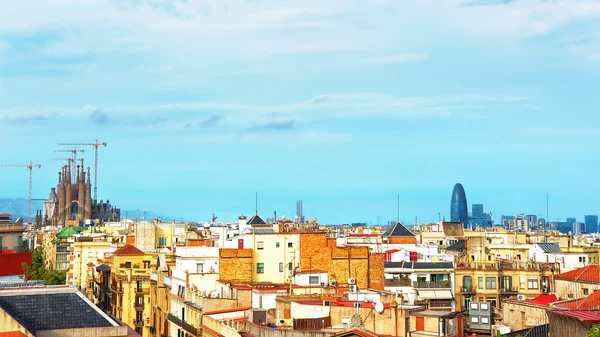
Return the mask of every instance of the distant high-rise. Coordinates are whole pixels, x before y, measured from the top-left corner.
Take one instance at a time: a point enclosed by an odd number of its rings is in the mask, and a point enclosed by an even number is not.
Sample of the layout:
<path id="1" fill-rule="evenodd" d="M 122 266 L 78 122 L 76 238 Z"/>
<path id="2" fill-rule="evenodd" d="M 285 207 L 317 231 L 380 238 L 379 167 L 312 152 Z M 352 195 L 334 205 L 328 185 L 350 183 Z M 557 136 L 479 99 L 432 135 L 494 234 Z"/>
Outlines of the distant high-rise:
<path id="1" fill-rule="evenodd" d="M 483 204 L 472 204 L 472 214 L 470 214 L 474 217 L 481 217 L 484 215 L 483 212 Z"/>
<path id="2" fill-rule="evenodd" d="M 454 187 L 452 194 L 451 201 L 451 222 L 461 222 L 466 228 L 468 225 L 468 209 L 466 197 L 465 192 L 463 187 L 460 183 L 456 183 Z"/>
<path id="3" fill-rule="evenodd" d="M 597 233 L 598 231 L 598 215 L 585 215 L 585 231 L 588 233 Z"/>
<path id="4" fill-rule="evenodd" d="M 469 225 L 473 228 L 476 227 L 486 227 L 494 225 L 490 213 L 484 213 L 483 204 L 472 204 L 472 211 L 468 218 Z"/>

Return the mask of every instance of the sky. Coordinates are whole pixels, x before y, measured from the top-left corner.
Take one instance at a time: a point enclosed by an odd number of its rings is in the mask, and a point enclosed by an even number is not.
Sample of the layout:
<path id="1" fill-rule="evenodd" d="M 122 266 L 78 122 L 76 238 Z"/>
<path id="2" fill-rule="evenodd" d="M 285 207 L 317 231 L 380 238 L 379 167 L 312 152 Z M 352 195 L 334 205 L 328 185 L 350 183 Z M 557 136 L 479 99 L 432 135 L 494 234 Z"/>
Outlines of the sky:
<path id="1" fill-rule="evenodd" d="M 367 1 L 313 0 L 126 1 L 68 0 L 57 2 L 0 0 L 0 157 L 3 164 L 33 161 L 43 166 L 34 172 L 33 198 L 45 198 L 57 180 L 59 168 L 69 153 L 55 153 L 59 142 L 108 142 L 99 152 L 98 196 L 121 208 L 150 210 L 168 217 L 207 221 L 213 213 L 223 222 L 254 213 L 257 192 L 259 214 L 294 217 L 296 200 L 303 200 L 305 218 L 316 218 L 322 223 L 366 222 L 373 225 L 396 219 L 399 204 L 400 219 L 406 222 L 438 221 L 438 214 L 449 219 L 451 191 L 457 181 L 465 186 L 468 204 L 481 203 L 497 222 L 502 214 L 546 214 L 546 192 L 549 196 L 550 220 L 600 213 L 600 49 L 600 1 L 575 0 L 469 0 Z M 27 170 L 2 166 L 0 170 L 0 198 L 27 197 Z M 93 165 L 93 148 L 84 147 L 86 165 Z"/>

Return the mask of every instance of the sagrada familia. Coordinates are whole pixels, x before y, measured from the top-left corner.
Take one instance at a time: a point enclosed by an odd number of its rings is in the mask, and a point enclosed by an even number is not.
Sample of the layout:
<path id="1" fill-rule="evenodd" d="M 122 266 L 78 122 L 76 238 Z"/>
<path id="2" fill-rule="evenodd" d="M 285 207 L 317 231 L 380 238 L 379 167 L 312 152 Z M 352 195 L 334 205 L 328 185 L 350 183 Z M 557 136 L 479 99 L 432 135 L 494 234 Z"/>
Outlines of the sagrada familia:
<path id="1" fill-rule="evenodd" d="M 111 206 L 109 201 L 102 201 L 98 202 L 92 199 L 91 191 L 92 187 L 90 180 L 90 166 L 85 171 L 82 158 L 81 165 L 72 168 L 77 171 L 71 172 L 71 162 L 69 161 L 68 165 L 63 166 L 58 174 L 58 183 L 56 188 L 52 188 L 48 199 L 44 202 L 43 219 L 43 225 L 60 226 L 82 226 L 86 220 L 92 220 L 94 224 L 100 225 L 105 222 L 120 221 L 120 210 Z"/>

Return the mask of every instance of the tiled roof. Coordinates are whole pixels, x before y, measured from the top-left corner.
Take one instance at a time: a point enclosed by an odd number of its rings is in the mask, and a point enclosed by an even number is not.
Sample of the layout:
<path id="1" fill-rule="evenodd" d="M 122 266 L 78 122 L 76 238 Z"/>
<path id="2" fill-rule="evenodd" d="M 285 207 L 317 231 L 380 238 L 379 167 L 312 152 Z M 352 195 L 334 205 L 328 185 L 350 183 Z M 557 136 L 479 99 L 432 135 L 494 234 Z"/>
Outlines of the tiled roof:
<path id="1" fill-rule="evenodd" d="M 461 252 L 466 251 L 466 240 L 462 239 L 459 239 L 458 241 L 446 248 L 446 251 L 452 251 Z"/>
<path id="2" fill-rule="evenodd" d="M 98 327 L 109 327 L 115 325 L 105 317 L 100 314 L 91 304 L 82 299 L 76 292 L 70 293 L 38 293 L 22 295 L 16 295 L 0 294 L 0 307 L 9 315 L 21 324 L 27 330 L 36 336 L 37 331 L 44 330 Z"/>
<path id="3" fill-rule="evenodd" d="M 562 252 L 558 245 L 555 243 L 537 243 L 538 246 L 546 253 L 560 253 Z"/>
<path id="4" fill-rule="evenodd" d="M 596 283 L 600 284 L 600 270 L 598 265 L 590 265 L 585 267 L 580 268 L 561 274 L 555 275 L 555 279 L 558 279 L 583 282 Z"/>
<path id="5" fill-rule="evenodd" d="M 114 255 L 144 255 L 143 251 L 142 251 L 134 246 L 129 244 L 116 250 L 113 254 Z"/>
<path id="6" fill-rule="evenodd" d="M 561 309 L 567 309 L 590 310 L 596 310 L 600 309 L 600 291 L 596 291 L 584 298 L 571 301 L 567 301 L 555 304 L 555 306 Z"/>
<path id="7" fill-rule="evenodd" d="M 267 223 L 257 214 L 256 214 L 249 220 L 248 220 L 247 224 L 252 225 L 264 225 Z"/>
<path id="8" fill-rule="evenodd" d="M 569 316 L 578 319 L 578 320 L 593 323 L 600 323 L 600 311 L 584 310 L 557 310 L 555 311 L 551 311 L 551 313 L 561 315 Z"/>
<path id="9" fill-rule="evenodd" d="M 397 223 L 392 226 L 381 236 L 386 237 L 413 237 L 416 235 L 399 222 L 395 222 Z"/>
<path id="10" fill-rule="evenodd" d="M 62 239 L 66 239 L 70 237 L 75 234 L 77 234 L 83 231 L 88 229 L 88 227 L 75 227 L 69 226 L 60 230 L 57 234 L 57 238 Z"/>
<path id="11" fill-rule="evenodd" d="M 411 262 L 403 261 L 401 262 L 384 262 L 384 268 L 392 268 L 413 269 L 444 269 L 453 268 L 453 262 Z"/>
<path id="12" fill-rule="evenodd" d="M 252 233 L 256 233 L 260 234 L 265 233 L 274 233 L 275 231 L 271 228 L 253 228 L 252 231 Z"/>
<path id="13" fill-rule="evenodd" d="M 555 294 L 543 294 L 531 299 L 525 299 L 524 302 L 529 303 L 547 306 L 552 303 L 553 303 L 559 300 L 558 299 Z"/>

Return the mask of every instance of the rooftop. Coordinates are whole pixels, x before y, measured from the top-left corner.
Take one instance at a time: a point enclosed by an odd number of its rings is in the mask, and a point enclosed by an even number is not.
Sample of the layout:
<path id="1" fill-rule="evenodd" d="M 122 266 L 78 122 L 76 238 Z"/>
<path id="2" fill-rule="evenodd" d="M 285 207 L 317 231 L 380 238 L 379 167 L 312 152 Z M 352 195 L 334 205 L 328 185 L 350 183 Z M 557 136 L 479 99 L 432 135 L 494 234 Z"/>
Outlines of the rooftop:
<path id="1" fill-rule="evenodd" d="M 578 319 L 578 320 L 593 323 L 600 323 L 600 311 L 584 310 L 556 310 L 551 313 L 572 317 Z"/>
<path id="2" fill-rule="evenodd" d="M 459 239 L 458 241 L 453 244 L 447 247 L 446 250 L 447 251 L 463 252 L 466 251 L 466 240 L 462 239 Z"/>
<path id="3" fill-rule="evenodd" d="M 248 220 L 247 224 L 250 225 L 266 225 L 266 222 L 257 214 L 256 214 L 249 220 Z"/>
<path id="4" fill-rule="evenodd" d="M 397 223 L 392 226 L 381 236 L 386 237 L 413 237 L 416 235 L 399 222 L 395 222 Z"/>
<path id="5" fill-rule="evenodd" d="M 450 269 L 454 268 L 452 262 L 411 262 L 403 261 L 401 262 L 384 262 L 384 268 L 390 268 L 411 269 Z"/>
<path id="6" fill-rule="evenodd" d="M 559 300 L 558 299 L 555 294 L 543 294 L 531 299 L 525 299 L 524 302 L 534 304 L 546 306 L 548 306 L 552 303 L 553 303 Z"/>
<path id="7" fill-rule="evenodd" d="M 113 254 L 114 256 L 123 255 L 144 255 L 144 252 L 132 245 L 128 244 L 116 250 Z"/>
<path id="8" fill-rule="evenodd" d="M 559 247 L 556 243 L 537 243 L 537 246 L 541 248 L 545 253 L 562 253 L 561 249 Z"/>
<path id="9" fill-rule="evenodd" d="M 120 325 L 105 314 L 73 287 L 35 287 L 6 289 L 0 290 L 0 308 L 13 318 L 28 331 L 35 335 L 39 331 L 47 330 L 116 326 Z"/>
<path id="10" fill-rule="evenodd" d="M 555 275 L 555 279 L 556 279 L 585 282 L 594 283 L 600 283 L 600 270 L 598 265 L 591 265 L 584 267 L 580 268 L 564 273 Z"/>

